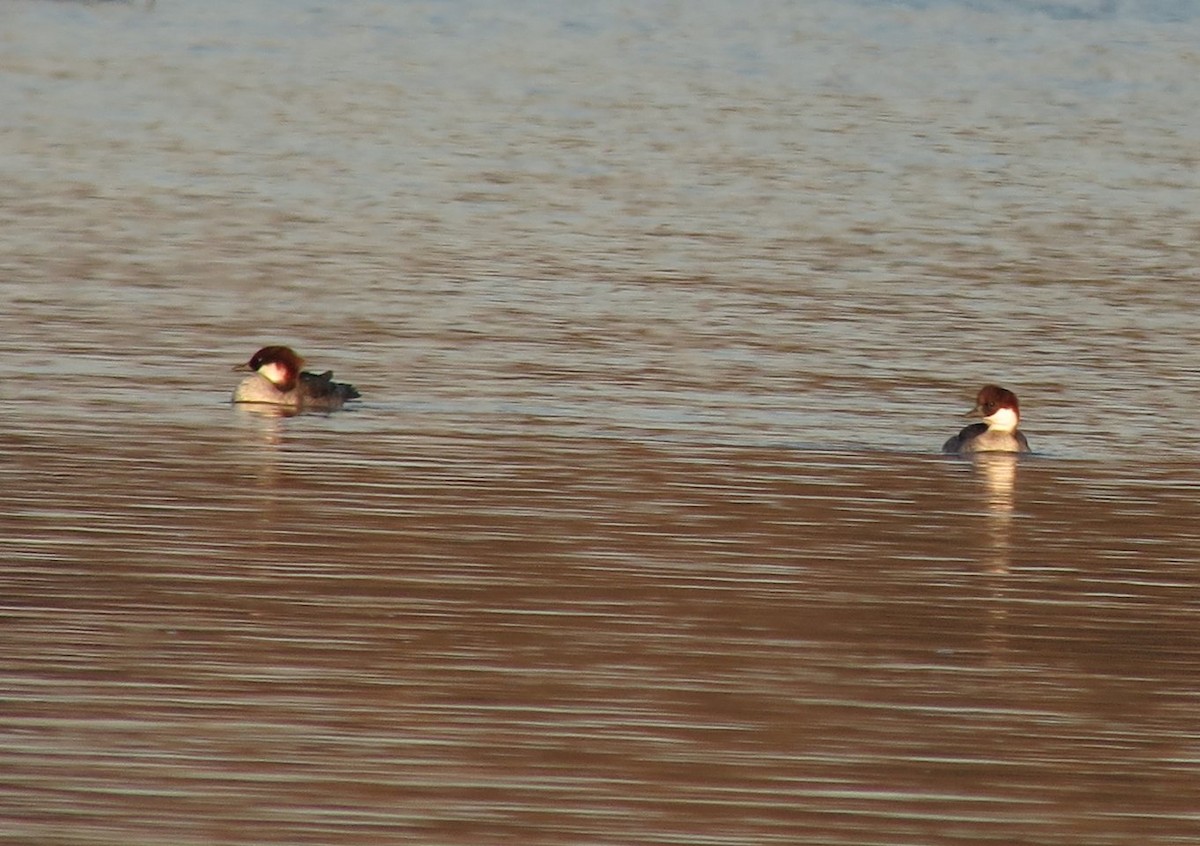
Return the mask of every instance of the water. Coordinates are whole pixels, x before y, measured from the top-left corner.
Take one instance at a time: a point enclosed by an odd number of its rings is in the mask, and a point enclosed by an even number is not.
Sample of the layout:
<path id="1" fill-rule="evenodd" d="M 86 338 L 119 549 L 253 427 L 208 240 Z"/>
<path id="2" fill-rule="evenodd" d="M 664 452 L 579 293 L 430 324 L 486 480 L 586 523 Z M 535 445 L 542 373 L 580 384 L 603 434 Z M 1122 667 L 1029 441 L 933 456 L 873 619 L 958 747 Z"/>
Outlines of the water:
<path id="1" fill-rule="evenodd" d="M 4 364 L 0 478 L 0 841 L 43 844 L 484 843 L 1174 844 L 1200 841 L 1200 649 L 1194 412 L 1198 19 L 1189 3 L 591 3 L 87 4 L 14 0 L 0 6 L 0 343 Z M 364 392 L 355 411 L 278 420 L 230 409 L 231 366 L 268 341 L 290 343 Z M 985 380 L 1016 389 L 1035 456 L 959 462 L 935 454 Z"/>

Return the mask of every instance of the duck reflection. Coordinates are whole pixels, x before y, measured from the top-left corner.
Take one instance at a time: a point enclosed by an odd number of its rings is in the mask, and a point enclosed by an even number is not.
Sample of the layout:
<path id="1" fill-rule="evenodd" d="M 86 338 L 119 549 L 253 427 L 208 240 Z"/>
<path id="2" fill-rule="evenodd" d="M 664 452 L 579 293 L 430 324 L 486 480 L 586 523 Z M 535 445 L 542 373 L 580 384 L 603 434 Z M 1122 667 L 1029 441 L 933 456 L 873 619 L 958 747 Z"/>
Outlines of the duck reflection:
<path id="1" fill-rule="evenodd" d="M 983 560 L 987 573 L 1004 574 L 1009 572 L 1012 542 L 1012 526 L 1015 504 L 1015 489 L 1019 459 L 1016 453 L 991 452 L 977 454 L 972 462 L 975 474 L 983 481 L 987 507 L 986 553 Z"/>
<path id="2" fill-rule="evenodd" d="M 245 489 L 247 495 L 255 497 L 253 505 L 247 513 L 255 515 L 255 522 L 268 527 L 275 518 L 279 492 L 282 484 L 280 463 L 287 417 L 291 416 L 286 409 L 261 405 L 234 405 L 234 416 L 241 446 L 239 450 L 244 456 L 242 463 L 249 478 L 253 479 L 253 484 Z"/>
<path id="3" fill-rule="evenodd" d="M 296 415 L 296 411 L 285 407 L 262 404 L 251 404 L 243 403 L 233 405 L 236 421 L 243 440 L 248 444 L 258 446 L 277 447 L 282 443 L 283 419 Z"/>
<path id="4" fill-rule="evenodd" d="M 984 533 L 979 545 L 980 563 L 986 576 L 986 623 L 984 635 L 988 664 L 1005 663 L 1008 650 L 1006 620 L 1008 615 L 1007 584 L 1011 566 L 1015 509 L 1015 494 L 1019 460 L 1016 453 L 991 452 L 973 455 L 973 471 L 983 485 L 982 492 L 986 508 Z"/>

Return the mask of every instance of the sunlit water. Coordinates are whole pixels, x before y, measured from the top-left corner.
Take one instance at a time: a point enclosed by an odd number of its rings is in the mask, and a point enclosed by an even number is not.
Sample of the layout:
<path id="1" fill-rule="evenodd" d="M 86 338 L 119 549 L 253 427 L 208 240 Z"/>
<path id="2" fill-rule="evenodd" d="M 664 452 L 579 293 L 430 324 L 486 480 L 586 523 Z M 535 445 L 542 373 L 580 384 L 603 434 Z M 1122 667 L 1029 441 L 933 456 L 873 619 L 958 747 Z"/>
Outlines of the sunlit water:
<path id="1" fill-rule="evenodd" d="M 91 4 L 11 0 L 0 5 L 0 397 L 0 840 L 44 844 L 1014 844 L 1176 844 L 1200 840 L 1200 532 L 1195 437 L 1200 21 L 1189 2 L 333 3 Z M 231 367 L 266 342 L 287 342 L 364 393 L 354 410 L 281 419 L 230 409 Z M 1017 390 L 1034 457 L 951 461 L 936 454 L 985 380 Z"/>

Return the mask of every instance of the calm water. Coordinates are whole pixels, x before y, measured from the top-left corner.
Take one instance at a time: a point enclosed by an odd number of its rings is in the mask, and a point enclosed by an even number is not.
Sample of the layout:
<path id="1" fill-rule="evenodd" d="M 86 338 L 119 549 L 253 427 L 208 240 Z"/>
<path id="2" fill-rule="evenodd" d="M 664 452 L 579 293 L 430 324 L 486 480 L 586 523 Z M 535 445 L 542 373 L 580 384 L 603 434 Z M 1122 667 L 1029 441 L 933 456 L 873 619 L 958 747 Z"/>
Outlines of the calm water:
<path id="1" fill-rule="evenodd" d="M 1200 387 L 1194 295 L 1200 226 L 1200 16 L 1189 2 L 598 2 L 82 3 L 12 0 L 0 4 L 0 444 L 0 842 L 36 844 L 1016 844 L 1200 843 L 1200 478 L 1192 419 Z M 265 342 L 290 343 L 364 392 L 354 411 L 277 420 L 229 408 L 233 365 Z M 1016 389 L 1036 456 L 963 462 L 936 455 L 985 380 Z"/>

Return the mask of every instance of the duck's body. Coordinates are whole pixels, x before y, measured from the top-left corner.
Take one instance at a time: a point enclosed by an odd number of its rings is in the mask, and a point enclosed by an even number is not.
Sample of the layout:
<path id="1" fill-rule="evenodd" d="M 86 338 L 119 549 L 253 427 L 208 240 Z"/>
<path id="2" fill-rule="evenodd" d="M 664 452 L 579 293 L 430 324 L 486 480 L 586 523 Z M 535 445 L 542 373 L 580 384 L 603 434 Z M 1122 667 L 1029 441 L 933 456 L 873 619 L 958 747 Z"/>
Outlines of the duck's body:
<path id="1" fill-rule="evenodd" d="M 981 452 L 1006 452 L 1027 453 L 1031 451 L 1025 435 L 1018 430 L 1019 418 L 1019 402 L 1013 392 L 994 385 L 988 385 L 979 390 L 975 407 L 966 414 L 970 416 L 981 416 L 984 421 L 966 427 L 945 442 L 942 448 L 944 454 L 969 454 Z"/>
<path id="2" fill-rule="evenodd" d="M 268 346 L 259 349 L 247 363 L 235 366 L 234 370 L 252 372 L 235 387 L 232 399 L 234 403 L 251 403 L 278 406 L 293 410 L 333 411 L 342 407 L 347 400 L 357 398 L 361 395 L 353 385 L 332 381 L 332 371 L 316 374 L 302 370 L 304 360 L 288 346 Z"/>

